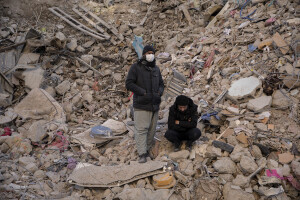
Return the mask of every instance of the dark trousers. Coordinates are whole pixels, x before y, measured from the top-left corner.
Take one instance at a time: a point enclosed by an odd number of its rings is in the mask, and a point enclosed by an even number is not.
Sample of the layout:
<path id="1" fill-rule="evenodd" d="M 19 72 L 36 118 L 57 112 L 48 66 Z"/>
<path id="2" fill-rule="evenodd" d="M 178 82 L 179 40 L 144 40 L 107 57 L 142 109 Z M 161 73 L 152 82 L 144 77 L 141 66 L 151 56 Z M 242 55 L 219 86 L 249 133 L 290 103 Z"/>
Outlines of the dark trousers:
<path id="1" fill-rule="evenodd" d="M 195 141 L 201 136 L 201 131 L 197 128 L 194 128 L 190 129 L 185 132 L 179 132 L 172 130 L 168 129 L 165 134 L 165 136 L 170 142 L 174 143 L 175 146 L 179 146 L 180 145 L 182 141 L 186 140 L 187 141 L 187 145 L 190 145 Z"/>

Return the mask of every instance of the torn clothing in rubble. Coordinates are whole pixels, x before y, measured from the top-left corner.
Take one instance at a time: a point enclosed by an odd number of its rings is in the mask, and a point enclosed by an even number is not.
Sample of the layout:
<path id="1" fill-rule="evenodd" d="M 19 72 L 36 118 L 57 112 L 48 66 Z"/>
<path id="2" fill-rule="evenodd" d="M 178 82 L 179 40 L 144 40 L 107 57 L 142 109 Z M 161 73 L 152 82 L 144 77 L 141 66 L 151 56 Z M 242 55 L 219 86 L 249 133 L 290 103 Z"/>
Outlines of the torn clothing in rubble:
<path id="1" fill-rule="evenodd" d="M 159 106 L 161 102 L 161 97 L 163 93 L 164 89 L 164 85 L 160 70 L 155 64 L 155 60 L 152 62 L 148 62 L 143 58 L 131 66 L 126 81 L 126 88 L 134 93 L 133 100 L 133 108 L 149 111 L 153 111 L 154 112 L 159 110 Z"/>

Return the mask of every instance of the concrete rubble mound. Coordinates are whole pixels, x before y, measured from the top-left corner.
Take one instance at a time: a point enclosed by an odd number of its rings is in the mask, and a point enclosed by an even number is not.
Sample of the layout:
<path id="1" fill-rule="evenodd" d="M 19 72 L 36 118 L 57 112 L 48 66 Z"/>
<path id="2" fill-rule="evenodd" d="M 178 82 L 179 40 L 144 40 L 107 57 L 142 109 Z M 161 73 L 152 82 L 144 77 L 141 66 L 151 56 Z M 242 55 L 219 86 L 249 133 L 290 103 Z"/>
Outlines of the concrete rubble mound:
<path id="1" fill-rule="evenodd" d="M 139 0 L 68 1 L 46 0 L 33 1 L 0 0 L 0 179 L 1 199 L 58 199 L 67 200 L 86 199 L 121 200 L 142 199 L 197 200 L 274 199 L 293 200 L 300 199 L 300 80 L 300 9 L 299 0 L 246 0 L 242 1 L 228 0 Z M 135 139 L 135 123 L 133 115 L 133 93 L 126 90 L 125 81 L 130 68 L 142 55 L 143 47 L 149 43 L 155 48 L 155 61 L 160 70 L 165 87 L 158 114 L 158 122 L 153 144 L 148 153 L 147 162 L 139 165 Z M 184 141 L 177 152 L 174 147 L 164 136 L 168 128 L 169 110 L 177 96 L 182 94 L 190 97 L 197 106 L 198 118 L 197 126 L 201 131 L 201 137 L 189 148 Z"/>

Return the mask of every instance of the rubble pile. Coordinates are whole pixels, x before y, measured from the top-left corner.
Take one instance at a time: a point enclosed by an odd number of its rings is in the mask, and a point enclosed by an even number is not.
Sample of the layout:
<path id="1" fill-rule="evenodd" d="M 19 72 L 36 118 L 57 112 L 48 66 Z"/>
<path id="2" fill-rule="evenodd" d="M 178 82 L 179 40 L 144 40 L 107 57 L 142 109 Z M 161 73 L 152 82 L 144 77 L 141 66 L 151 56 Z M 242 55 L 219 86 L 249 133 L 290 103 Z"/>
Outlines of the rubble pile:
<path id="1" fill-rule="evenodd" d="M 275 1 L 268 0 L 224 1 L 179 0 L 173 1 L 144 0 L 138 1 L 70 1 L 65 6 L 49 0 L 46 5 L 37 3 L 32 7 L 31 18 L 17 17 L 18 9 L 13 9 L 13 1 L 1 8 L 0 45 L 0 192 L 5 199 L 21 198 L 28 199 L 171 199 L 299 199 L 300 181 L 299 81 L 300 63 L 300 6 L 298 1 L 289 0 Z M 132 113 L 132 93 L 125 90 L 125 79 L 130 67 L 138 59 L 141 45 L 152 43 L 156 50 L 156 63 L 160 68 L 166 87 L 160 107 L 155 143 L 150 151 L 154 158 L 143 164 L 136 163 L 138 156 L 135 146 Z M 188 95 L 198 106 L 199 119 L 198 127 L 203 134 L 190 151 L 184 150 L 184 144 L 179 152 L 173 152 L 173 146 L 164 137 L 167 126 L 169 108 L 178 94 Z"/>

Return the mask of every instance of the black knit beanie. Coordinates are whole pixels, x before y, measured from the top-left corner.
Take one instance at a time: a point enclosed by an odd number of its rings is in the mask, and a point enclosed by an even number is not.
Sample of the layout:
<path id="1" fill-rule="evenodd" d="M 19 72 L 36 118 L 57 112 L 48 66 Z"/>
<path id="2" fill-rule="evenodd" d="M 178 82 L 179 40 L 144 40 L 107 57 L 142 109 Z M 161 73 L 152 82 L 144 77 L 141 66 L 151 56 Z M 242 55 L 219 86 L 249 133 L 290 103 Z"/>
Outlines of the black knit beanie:
<path id="1" fill-rule="evenodd" d="M 148 51 L 153 51 L 151 52 L 155 53 L 155 51 L 154 47 L 150 45 L 146 45 L 143 50 L 142 54 L 145 55 L 145 53 L 150 52 Z"/>
<path id="2" fill-rule="evenodd" d="M 175 103 L 180 106 L 185 106 L 189 104 L 189 98 L 183 95 L 179 95 L 181 96 L 177 96 Z"/>

